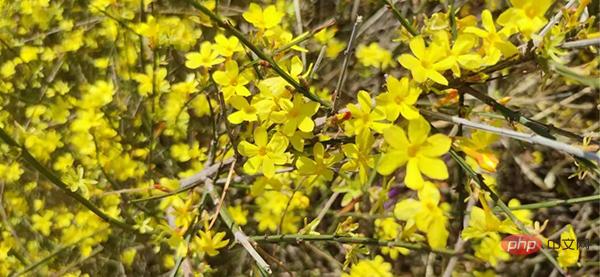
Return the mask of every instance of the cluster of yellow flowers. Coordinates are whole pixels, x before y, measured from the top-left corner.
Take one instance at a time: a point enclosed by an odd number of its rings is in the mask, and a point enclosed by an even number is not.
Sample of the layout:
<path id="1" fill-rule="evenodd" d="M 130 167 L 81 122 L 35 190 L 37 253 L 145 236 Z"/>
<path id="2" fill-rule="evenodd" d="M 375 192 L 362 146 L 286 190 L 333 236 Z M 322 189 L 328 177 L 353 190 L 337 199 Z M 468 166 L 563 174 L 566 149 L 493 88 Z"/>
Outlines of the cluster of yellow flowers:
<path id="1" fill-rule="evenodd" d="M 0 36 L 0 127 L 28 151 L 46 169 L 67 185 L 67 189 L 115 220 L 123 221 L 149 240 L 143 242 L 133 235 L 123 235 L 88 209 L 56 195 L 52 183 L 37 173 L 39 168 L 21 159 L 22 153 L 6 144 L 0 144 L 0 186 L 2 223 L 0 227 L 0 275 L 37 269 L 40 274 L 83 274 L 77 269 L 61 272 L 64 265 L 97 254 L 105 247 L 113 247 L 128 270 L 136 263 L 150 262 L 150 255 L 160 255 L 159 272 L 178 269 L 185 258 L 192 271 L 211 272 L 206 258 L 215 256 L 234 240 L 226 224 L 208 224 L 222 209 L 228 212 L 237 226 L 253 226 L 256 234 L 274 233 L 295 234 L 305 229 L 316 213 L 311 195 L 343 192 L 342 207 L 345 211 L 383 212 L 391 187 L 401 183 L 414 198 L 402 198 L 392 203 L 391 213 L 374 221 L 376 239 L 424 244 L 435 250 L 446 248 L 449 236 L 450 206 L 440 188 L 448 185 L 449 172 L 445 156 L 453 145 L 465 153 L 467 162 L 493 188 L 498 159 L 490 147 L 499 137 L 479 130 L 455 139 L 436 131 L 418 109 L 419 99 L 430 91 L 451 94 L 446 87 L 454 80 L 522 54 L 517 45 L 541 38 L 535 36 L 547 22 L 545 15 L 553 1 L 513 0 L 511 6 L 494 19 L 490 10 L 457 19 L 453 28 L 447 12 L 431 15 L 417 36 L 401 32 L 398 41 L 408 52 L 398 55 L 379 41 L 357 45 L 355 57 L 363 68 L 379 72 L 401 69 L 385 76 L 385 90 L 333 91 L 333 87 L 315 85 L 321 74 L 306 54 L 320 49 L 321 57 L 331 62 L 340 57 L 347 44 L 337 37 L 339 28 L 333 25 L 295 36 L 290 30 L 292 4 L 279 0 L 269 5 L 251 4 L 220 25 L 204 13 L 186 12 L 189 6 L 173 0 L 173 10 L 162 10 L 161 1 L 70 1 L 27 0 L 14 2 L 1 1 Z M 501 234 L 517 234 L 519 230 L 510 219 L 500 220 L 489 205 L 491 199 L 484 193 L 478 194 L 480 205 L 472 208 L 468 227 L 460 234 L 464 240 L 472 240 L 475 256 L 494 266 L 511 258 L 501 247 Z M 220 179 L 226 171 L 226 165 L 202 179 L 212 187 L 230 184 L 231 201 L 217 202 L 211 210 L 209 186 L 180 191 L 182 180 L 233 158 L 237 161 L 236 178 Z M 392 267 L 381 255 L 355 262 L 344 276 L 392 276 Z M 577 264 L 579 252 L 558 251 L 559 264 L 565 268 Z M 405 247 L 383 246 L 380 253 L 392 259 L 412 253 Z M 33 262 L 56 256 L 62 248 L 73 250 L 76 260 L 49 260 L 31 268 Z M 529 229 L 539 225 L 530 212 L 514 212 Z M 351 97 L 342 110 L 330 109 L 335 97 Z M 215 0 L 198 2 L 205 8 L 219 14 Z M 244 26 L 244 39 L 224 30 Z M 575 237 L 571 227 L 564 237 Z M 516 199 L 510 205 L 521 205 Z"/>

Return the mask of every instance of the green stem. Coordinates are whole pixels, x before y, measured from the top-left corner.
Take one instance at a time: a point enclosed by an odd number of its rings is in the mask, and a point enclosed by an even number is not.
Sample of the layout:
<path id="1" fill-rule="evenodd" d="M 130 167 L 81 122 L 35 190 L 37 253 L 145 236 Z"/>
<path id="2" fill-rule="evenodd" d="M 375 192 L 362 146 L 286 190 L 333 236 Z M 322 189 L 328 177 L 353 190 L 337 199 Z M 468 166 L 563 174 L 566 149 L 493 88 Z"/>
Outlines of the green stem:
<path id="1" fill-rule="evenodd" d="M 559 200 L 561 199 L 528 204 L 522 205 L 515 207 L 509 208 L 512 210 L 535 209 L 548 208 L 559 206 L 564 206 L 584 203 L 593 202 L 600 202 L 600 194 L 595 195 L 581 197 L 567 199 Z"/>
<path id="2" fill-rule="evenodd" d="M 491 198 L 496 204 L 499 209 L 506 214 L 508 218 L 512 221 L 523 234 L 532 234 L 517 217 L 513 214 L 511 210 L 490 187 L 483 181 L 483 177 L 479 174 L 475 172 L 457 152 L 452 147 L 449 151 L 451 156 L 464 171 L 476 182 L 479 187 L 489 193 Z M 554 257 L 550 253 L 546 248 L 539 249 L 549 262 L 550 261 L 559 272 L 564 276 L 565 274 L 564 270 L 560 266 Z"/>
<path id="3" fill-rule="evenodd" d="M 212 11 L 200 4 L 199 4 L 192 0 L 188 0 L 189 3 L 201 12 L 206 15 L 219 26 L 225 29 L 227 32 L 236 37 L 246 46 L 260 58 L 268 62 L 272 69 L 282 78 L 298 91 L 308 98 L 319 103 L 328 108 L 330 105 L 315 95 L 311 94 L 307 88 L 303 86 L 278 65 L 272 58 L 267 55 L 255 45 L 246 38 L 240 31 L 233 27 L 230 23 L 223 20 L 212 12 Z"/>
<path id="4" fill-rule="evenodd" d="M 414 36 L 418 36 L 420 34 L 419 33 L 410 23 L 400 12 L 400 11 L 396 9 L 394 5 L 388 0 L 381 0 L 382 2 L 390 8 L 397 19 L 398 19 L 402 26 L 404 26 L 410 34 Z"/>
<path id="5" fill-rule="evenodd" d="M 38 160 L 34 158 L 26 148 L 20 145 L 8 135 L 4 129 L 0 127 L 0 139 L 10 146 L 20 149 L 23 157 L 25 161 L 43 175 L 67 195 L 83 205 L 103 220 L 112 225 L 130 231 L 138 232 L 130 225 L 106 214 L 87 199 L 75 192 L 71 191 L 65 183 L 49 169 L 43 166 Z"/>
<path id="6" fill-rule="evenodd" d="M 479 259 L 471 255 L 459 252 L 449 249 L 433 249 L 426 245 L 425 244 L 411 243 L 399 241 L 385 240 L 379 240 L 374 238 L 364 237 L 356 237 L 332 235 L 311 235 L 289 234 L 286 235 L 251 236 L 250 239 L 251 239 L 257 242 L 272 243 L 299 243 L 303 241 L 317 241 L 334 242 L 350 244 L 360 244 L 393 247 L 401 247 L 413 250 L 433 252 L 444 255 L 457 256 L 462 256 L 470 260 L 476 261 L 480 261 Z"/>

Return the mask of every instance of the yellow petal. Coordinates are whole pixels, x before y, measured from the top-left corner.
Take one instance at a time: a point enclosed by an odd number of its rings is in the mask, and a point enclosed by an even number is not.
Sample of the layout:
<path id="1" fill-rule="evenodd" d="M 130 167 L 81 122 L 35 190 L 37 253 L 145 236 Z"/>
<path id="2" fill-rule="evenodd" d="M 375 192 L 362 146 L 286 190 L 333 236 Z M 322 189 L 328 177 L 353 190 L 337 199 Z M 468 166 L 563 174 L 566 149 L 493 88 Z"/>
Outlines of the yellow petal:
<path id="1" fill-rule="evenodd" d="M 409 121 L 408 132 L 408 137 L 411 144 L 415 145 L 419 145 L 423 143 L 427 138 L 430 130 L 430 126 L 426 119 L 420 117 L 416 119 Z"/>
<path id="2" fill-rule="evenodd" d="M 419 170 L 418 161 L 418 159 L 414 158 L 408 160 L 406 171 L 406 175 L 404 181 L 407 187 L 414 190 L 420 190 L 423 186 L 423 179 Z"/>
<path id="3" fill-rule="evenodd" d="M 430 178 L 438 180 L 444 180 L 448 178 L 448 172 L 446 164 L 440 159 L 436 158 L 430 158 L 422 156 L 418 158 L 418 165 L 421 172 Z"/>

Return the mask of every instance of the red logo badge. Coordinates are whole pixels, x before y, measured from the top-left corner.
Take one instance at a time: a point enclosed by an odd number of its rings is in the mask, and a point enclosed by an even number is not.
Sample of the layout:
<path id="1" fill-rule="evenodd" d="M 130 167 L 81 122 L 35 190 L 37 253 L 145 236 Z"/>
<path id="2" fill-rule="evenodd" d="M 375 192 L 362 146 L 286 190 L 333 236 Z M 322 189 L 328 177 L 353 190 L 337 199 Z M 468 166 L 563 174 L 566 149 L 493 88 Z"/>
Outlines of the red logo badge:
<path id="1" fill-rule="evenodd" d="M 517 234 L 515 235 L 511 235 L 504 238 L 501 243 L 502 248 L 507 252 L 513 255 L 529 255 L 538 252 L 542 246 L 542 241 L 538 238 L 532 235 Z"/>

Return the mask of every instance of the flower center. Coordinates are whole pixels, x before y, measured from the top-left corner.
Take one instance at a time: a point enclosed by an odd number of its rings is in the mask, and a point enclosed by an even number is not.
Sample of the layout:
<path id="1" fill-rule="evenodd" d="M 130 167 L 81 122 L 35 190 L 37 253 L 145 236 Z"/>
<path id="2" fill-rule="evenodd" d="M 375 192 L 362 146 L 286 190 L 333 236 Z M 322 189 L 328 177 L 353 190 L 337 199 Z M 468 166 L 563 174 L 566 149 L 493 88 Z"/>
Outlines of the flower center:
<path id="1" fill-rule="evenodd" d="M 264 146 L 260 146 L 262 147 L 259 147 L 258 151 L 258 155 L 263 156 L 265 156 L 267 152 L 267 148 Z"/>
<path id="2" fill-rule="evenodd" d="M 415 157 L 419 151 L 419 146 L 417 145 L 412 145 L 408 147 L 408 156 L 411 157 Z"/>

